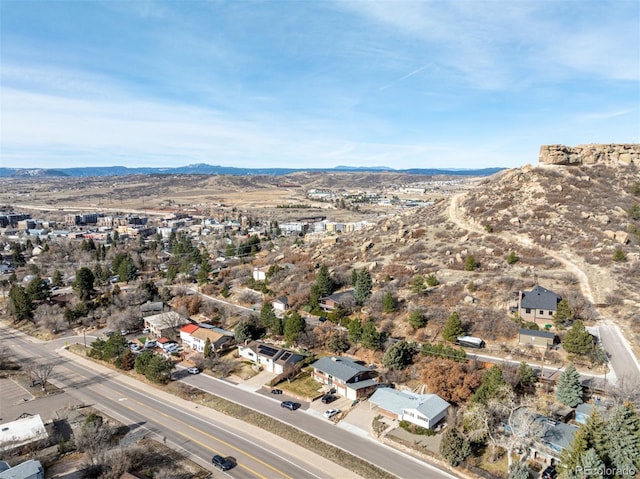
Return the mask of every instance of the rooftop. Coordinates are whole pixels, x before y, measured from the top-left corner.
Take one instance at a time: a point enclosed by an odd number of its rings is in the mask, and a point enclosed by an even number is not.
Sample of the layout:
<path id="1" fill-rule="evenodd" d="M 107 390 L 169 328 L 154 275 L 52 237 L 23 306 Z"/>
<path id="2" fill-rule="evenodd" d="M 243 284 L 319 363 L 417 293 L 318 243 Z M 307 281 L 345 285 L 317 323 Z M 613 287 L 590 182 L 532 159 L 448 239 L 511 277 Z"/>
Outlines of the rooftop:
<path id="1" fill-rule="evenodd" d="M 368 401 L 377 406 L 401 416 L 405 410 L 412 409 L 417 410 L 427 418 L 433 418 L 449 407 L 449 403 L 435 394 L 418 394 L 407 391 L 401 391 L 390 388 L 378 388 Z"/>
<path id="2" fill-rule="evenodd" d="M 348 357 L 331 357 L 327 356 L 321 358 L 312 364 L 312 368 L 316 369 L 343 381 L 347 381 L 362 372 L 373 370 L 363 365 Z"/>

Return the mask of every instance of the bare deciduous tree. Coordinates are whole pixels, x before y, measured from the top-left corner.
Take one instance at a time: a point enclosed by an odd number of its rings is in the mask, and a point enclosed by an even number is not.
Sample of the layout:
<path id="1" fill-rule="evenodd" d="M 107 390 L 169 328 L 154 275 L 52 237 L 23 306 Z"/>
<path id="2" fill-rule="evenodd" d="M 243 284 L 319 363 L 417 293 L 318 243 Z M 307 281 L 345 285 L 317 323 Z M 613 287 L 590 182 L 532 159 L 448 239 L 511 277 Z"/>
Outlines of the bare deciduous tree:
<path id="1" fill-rule="evenodd" d="M 532 410 L 531 398 L 518 398 L 511 388 L 507 386 L 502 389 L 498 398 L 492 399 L 485 405 L 481 404 L 475 404 L 468 408 L 465 414 L 465 424 L 470 439 L 474 441 L 481 441 L 486 440 L 495 452 L 495 447 L 503 447 L 507 452 L 509 471 L 513 463 L 513 452 L 522 450 L 526 453 L 537 438 L 544 433 L 545 422 L 540 420 L 538 415 Z"/>
<path id="2" fill-rule="evenodd" d="M 53 372 L 55 365 L 53 362 L 48 362 L 44 361 L 30 365 L 29 372 L 35 384 L 37 380 L 41 386 L 43 392 L 46 390 L 46 385 Z"/>

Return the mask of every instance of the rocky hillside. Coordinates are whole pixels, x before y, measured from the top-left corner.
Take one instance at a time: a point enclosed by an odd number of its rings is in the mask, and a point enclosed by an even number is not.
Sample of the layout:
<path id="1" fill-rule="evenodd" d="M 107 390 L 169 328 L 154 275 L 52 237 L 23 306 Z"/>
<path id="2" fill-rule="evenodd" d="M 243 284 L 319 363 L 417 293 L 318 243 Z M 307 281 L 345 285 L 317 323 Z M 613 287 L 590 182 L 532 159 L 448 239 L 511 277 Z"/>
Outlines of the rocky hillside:
<path id="1" fill-rule="evenodd" d="M 609 155 L 601 162 L 573 162 L 571 166 L 543 164 L 504 171 L 485 180 L 472 190 L 438 202 L 434 205 L 381 219 L 376 226 L 348 235 L 339 235 L 296 247 L 289 260 L 311 265 L 323 262 L 334 266 L 334 276 L 348 286 L 352 268 L 368 268 L 373 276 L 379 298 L 388 290 L 397 294 L 400 308 L 393 321 L 385 319 L 374 300 L 365 314 L 382 319 L 382 326 L 397 335 L 412 334 L 405 322 L 396 320 L 418 308 L 429 317 L 428 327 L 420 332 L 428 339 L 438 334 L 444 319 L 456 308 L 475 334 L 497 341 L 513 337 L 516 326 L 507 313 L 515 290 L 531 287 L 537 282 L 569 298 L 587 321 L 601 317 L 617 320 L 639 335 L 640 299 L 640 210 L 640 179 L 637 162 L 612 162 Z M 416 276 L 432 274 L 437 276 L 441 284 L 424 294 L 416 294 L 411 287 Z M 292 277 L 289 283 L 280 286 L 295 299 L 300 286 L 313 277 L 312 266 L 301 269 L 307 277 Z M 472 271 L 465 271 L 465 261 L 472 254 L 479 267 Z M 510 265 L 506 259 L 512 251 L 520 259 Z"/>

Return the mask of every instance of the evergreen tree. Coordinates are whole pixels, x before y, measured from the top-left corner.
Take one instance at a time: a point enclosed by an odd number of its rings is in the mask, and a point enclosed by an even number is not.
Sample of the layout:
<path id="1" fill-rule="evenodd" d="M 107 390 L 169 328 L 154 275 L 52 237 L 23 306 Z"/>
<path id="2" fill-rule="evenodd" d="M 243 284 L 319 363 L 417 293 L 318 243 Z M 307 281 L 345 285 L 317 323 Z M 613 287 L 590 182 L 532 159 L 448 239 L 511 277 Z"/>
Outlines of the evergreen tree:
<path id="1" fill-rule="evenodd" d="M 353 269 L 351 275 L 351 284 L 354 288 L 356 284 L 358 276 L 358 271 L 357 269 Z"/>
<path id="2" fill-rule="evenodd" d="M 430 287 L 434 287 L 440 284 L 439 281 L 435 275 L 435 274 L 431 273 L 433 274 L 429 274 L 425 279 L 426 284 Z"/>
<path id="3" fill-rule="evenodd" d="M 41 278 L 37 276 L 31 280 L 28 284 L 26 289 L 26 293 L 29 297 L 31 301 L 43 301 L 50 297 L 51 293 L 50 288 L 47 282 Z"/>
<path id="4" fill-rule="evenodd" d="M 564 298 L 557 303 L 556 312 L 553 317 L 555 324 L 559 326 L 565 326 L 571 323 L 574 318 L 574 314 L 568 301 Z"/>
<path id="5" fill-rule="evenodd" d="M 92 271 L 86 267 L 81 267 L 76 273 L 75 279 L 73 283 L 73 288 L 78 290 L 80 295 L 80 299 L 84 301 L 90 299 L 93 292 L 95 278 Z"/>
<path id="6" fill-rule="evenodd" d="M 583 402 L 583 391 L 580 380 L 580 377 L 574 366 L 571 362 L 565 369 L 561 375 L 556 385 L 555 398 L 563 404 L 570 407 L 575 407 Z"/>
<path id="7" fill-rule="evenodd" d="M 424 293 L 426 289 L 426 285 L 425 278 L 421 275 L 417 275 L 413 277 L 412 282 L 412 292 L 416 294 L 422 294 Z"/>
<path id="8" fill-rule="evenodd" d="M 502 388 L 506 386 L 506 382 L 503 376 L 503 373 L 501 368 L 497 366 L 493 366 L 484 373 L 481 384 L 472 397 L 472 402 L 476 403 L 487 404 L 491 398 L 495 398 L 499 395 Z"/>
<path id="9" fill-rule="evenodd" d="M 465 271 L 473 271 L 478 268 L 478 264 L 475 258 L 475 256 L 470 254 L 465 258 L 465 262 L 464 265 Z"/>
<path id="10" fill-rule="evenodd" d="M 321 264 L 317 271 L 315 284 L 317 287 L 317 292 L 319 297 L 323 297 L 327 296 L 331 294 L 334 286 L 329 274 L 327 266 L 325 264 Z"/>
<path id="11" fill-rule="evenodd" d="M 199 284 L 206 284 L 209 280 L 209 274 L 211 273 L 212 269 L 207 259 L 203 259 L 200 265 L 200 267 L 196 276 L 196 280 L 197 280 Z"/>
<path id="12" fill-rule="evenodd" d="M 287 343 L 295 343 L 300 335 L 304 330 L 306 326 L 305 320 L 298 312 L 294 312 L 287 315 L 284 322 L 284 338 Z"/>
<path id="13" fill-rule="evenodd" d="M 452 426 L 447 429 L 443 435 L 439 450 L 441 455 L 454 467 L 458 466 L 471 452 L 470 444 L 464 437 L 455 427 Z"/>
<path id="14" fill-rule="evenodd" d="M 580 457 L 578 463 L 579 468 L 576 468 L 579 475 L 580 479 L 599 479 L 603 477 L 603 472 L 605 469 L 605 464 L 599 456 L 595 449 L 591 448 L 584 452 Z M 633 476 L 616 476 L 619 477 L 628 477 L 635 478 L 635 472 Z"/>
<path id="15" fill-rule="evenodd" d="M 511 467 L 509 471 L 508 479 L 529 479 L 529 469 L 526 464 L 518 462 L 514 462 Z"/>
<path id="16" fill-rule="evenodd" d="M 408 321 L 410 326 L 415 330 L 425 326 L 426 322 L 426 318 L 423 315 L 419 310 L 414 310 L 410 313 Z"/>
<path id="17" fill-rule="evenodd" d="M 370 296 L 372 291 L 372 280 L 371 276 L 369 272 L 366 268 L 359 271 L 354 290 L 354 297 L 356 304 L 362 306 Z"/>
<path id="18" fill-rule="evenodd" d="M 594 450 L 599 458 L 605 457 L 607 453 L 606 446 L 605 426 L 601 416 L 595 411 L 580 428 L 576 433 L 570 447 L 564 449 L 561 454 L 560 461 L 563 470 L 566 476 L 571 477 L 575 477 L 575 473 L 581 464 L 581 458 L 589 450 Z"/>
<path id="19" fill-rule="evenodd" d="M 396 307 L 396 301 L 393 295 L 389 290 L 388 292 L 386 292 L 383 298 L 382 305 L 383 303 L 383 311 L 386 313 L 391 313 L 395 311 Z"/>
<path id="20" fill-rule="evenodd" d="M 509 265 L 512 265 L 516 263 L 519 259 L 519 258 L 515 252 L 516 251 L 511 251 L 507 257 L 507 259 L 506 260 Z"/>
<path id="21" fill-rule="evenodd" d="M 368 349 L 375 350 L 381 349 L 383 343 L 385 338 L 385 334 L 378 332 L 373 321 L 368 321 L 363 324 L 362 329 L 362 333 L 361 342 L 362 346 Z"/>
<path id="22" fill-rule="evenodd" d="M 527 389 L 532 387 L 536 382 L 537 378 L 532 368 L 524 361 L 522 361 L 519 366 L 518 371 L 518 385 L 523 389 Z"/>
<path id="23" fill-rule="evenodd" d="M 278 318 L 276 314 L 273 306 L 270 301 L 266 301 L 263 305 L 261 309 L 260 318 L 263 324 L 272 334 L 279 335 L 283 335 L 283 327 L 282 320 Z"/>
<path id="24" fill-rule="evenodd" d="M 213 346 L 209 337 L 207 337 L 205 341 L 204 349 L 203 352 L 203 356 L 206 358 L 210 358 L 212 357 L 214 352 L 213 350 Z"/>
<path id="25" fill-rule="evenodd" d="M 14 243 L 11 245 L 12 253 L 12 260 L 15 267 L 25 266 L 26 262 L 21 245 L 18 243 Z"/>
<path id="26" fill-rule="evenodd" d="M 455 312 L 454 310 L 448 318 L 442 333 L 444 339 L 450 342 L 455 342 L 458 337 L 464 335 L 464 330 L 462 326 L 462 323 L 456 310 Z"/>
<path id="27" fill-rule="evenodd" d="M 250 323 L 246 321 L 240 321 L 236 326 L 234 330 L 234 335 L 235 339 L 238 344 L 243 344 L 248 340 L 253 339 L 253 331 L 254 329 Z"/>
<path id="28" fill-rule="evenodd" d="M 350 347 L 349 343 L 343 335 L 339 333 L 333 333 L 327 341 L 326 346 L 328 350 L 334 353 L 340 354 L 346 352 Z"/>
<path id="29" fill-rule="evenodd" d="M 135 278 L 136 273 L 137 269 L 133 261 L 129 255 L 125 253 L 118 253 L 114 258 L 112 264 L 112 271 L 119 276 L 119 280 L 122 281 L 128 282 Z"/>
<path id="30" fill-rule="evenodd" d="M 635 408 L 629 403 L 625 403 L 615 409 L 605 428 L 607 456 L 609 457 L 611 467 L 619 471 L 618 476 L 625 479 L 636 477 L 634 471 L 640 470 L 640 418 Z"/>
<path id="31" fill-rule="evenodd" d="M 16 323 L 22 320 L 30 319 L 32 315 L 34 307 L 30 298 L 23 287 L 19 285 L 12 285 L 9 292 L 9 307 Z"/>
<path id="32" fill-rule="evenodd" d="M 405 341 L 399 341 L 386 350 L 382 358 L 382 363 L 384 367 L 391 369 L 402 369 L 412 362 L 413 356 L 416 352 L 415 348 Z"/>
<path id="33" fill-rule="evenodd" d="M 362 330 L 362 325 L 359 319 L 351 320 L 348 326 L 348 338 L 350 342 L 356 344 L 360 343 L 362 336 L 363 328 Z"/>
<path id="34" fill-rule="evenodd" d="M 567 352 L 576 354 L 585 355 L 592 351 L 594 344 L 594 337 L 586 330 L 582 321 L 577 320 L 567 332 L 562 341 L 562 346 Z"/>

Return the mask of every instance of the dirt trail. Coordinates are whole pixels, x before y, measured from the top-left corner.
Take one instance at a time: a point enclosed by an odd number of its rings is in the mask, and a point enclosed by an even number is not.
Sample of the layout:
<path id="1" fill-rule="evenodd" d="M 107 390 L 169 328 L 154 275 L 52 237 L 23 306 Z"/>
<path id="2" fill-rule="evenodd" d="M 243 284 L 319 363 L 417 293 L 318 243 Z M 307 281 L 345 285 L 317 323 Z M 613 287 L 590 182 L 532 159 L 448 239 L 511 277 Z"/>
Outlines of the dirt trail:
<path id="1" fill-rule="evenodd" d="M 557 252 L 541 246 L 534 243 L 530 237 L 526 236 L 501 233 L 489 233 L 479 225 L 468 220 L 465 215 L 463 209 L 460 205 L 462 197 L 467 193 L 460 193 L 452 196 L 448 210 L 448 215 L 450 220 L 462 229 L 475 232 L 484 235 L 492 235 L 497 236 L 509 243 L 516 242 L 527 248 L 537 248 L 560 263 L 571 273 L 577 278 L 583 296 L 592 303 L 594 303 L 594 295 L 588 277 L 582 269 L 576 264 Z"/>

